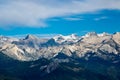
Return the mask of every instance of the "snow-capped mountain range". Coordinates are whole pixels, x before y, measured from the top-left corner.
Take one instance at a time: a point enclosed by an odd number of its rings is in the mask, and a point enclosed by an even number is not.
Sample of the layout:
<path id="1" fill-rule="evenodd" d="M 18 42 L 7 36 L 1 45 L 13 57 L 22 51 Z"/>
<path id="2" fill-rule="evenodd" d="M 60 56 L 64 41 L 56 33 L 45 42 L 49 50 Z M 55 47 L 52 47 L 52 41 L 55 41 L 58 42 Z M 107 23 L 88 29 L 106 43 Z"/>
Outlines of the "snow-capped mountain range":
<path id="1" fill-rule="evenodd" d="M 60 55 L 61 53 L 69 57 L 73 57 L 82 58 L 84 57 L 86 60 L 89 59 L 90 55 L 93 55 L 94 53 L 94 56 L 102 57 L 103 59 L 107 59 L 109 58 L 107 57 L 112 54 L 116 56 L 120 56 L 120 32 L 116 32 L 115 34 L 110 34 L 106 33 L 98 34 L 94 32 L 89 32 L 91 33 L 88 33 L 84 36 L 77 36 L 76 34 L 68 35 L 69 36 L 58 35 L 52 38 L 48 39 L 40 38 L 33 35 L 27 35 L 25 38 L 21 39 L 14 38 L 2 36 L 0 36 L 0 53 L 8 56 L 14 59 L 22 61 L 31 61 L 36 60 L 41 58 L 45 58 L 49 59 L 54 58 Z M 104 56 L 103 58 L 103 55 L 108 55 L 106 56 Z M 114 59 L 113 57 L 112 59 Z M 92 54 L 89 54 L 90 53 Z"/>

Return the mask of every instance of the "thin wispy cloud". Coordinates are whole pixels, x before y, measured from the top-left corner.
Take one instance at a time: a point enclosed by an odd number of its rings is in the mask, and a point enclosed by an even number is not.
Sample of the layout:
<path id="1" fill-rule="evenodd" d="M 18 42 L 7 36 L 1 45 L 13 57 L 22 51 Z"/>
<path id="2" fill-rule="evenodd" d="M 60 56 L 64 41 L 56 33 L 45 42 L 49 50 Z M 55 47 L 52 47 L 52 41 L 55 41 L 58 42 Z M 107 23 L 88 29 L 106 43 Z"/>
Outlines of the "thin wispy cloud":
<path id="1" fill-rule="evenodd" d="M 108 19 L 109 18 L 105 16 L 101 16 L 103 17 L 94 18 L 95 21 L 104 20 Z"/>
<path id="2" fill-rule="evenodd" d="M 99 10 L 108 9 L 115 9 L 120 10 L 120 0 L 48 0 L 50 1 L 46 0 L 1 0 L 0 3 L 0 26 L 3 27 L 8 27 L 10 25 L 16 25 L 22 27 L 44 27 L 48 25 L 44 22 L 48 19 L 54 17 L 63 17 L 71 15 L 80 14 L 91 12 L 95 12 Z M 68 20 L 75 20 L 75 18 L 68 18 Z M 77 21 L 77 18 L 76 19 Z"/>
<path id="3" fill-rule="evenodd" d="M 79 18 L 75 17 L 74 18 L 72 17 L 67 17 L 63 19 L 70 21 L 74 21 L 85 20 L 83 18 Z"/>
<path id="4" fill-rule="evenodd" d="M 40 38 L 51 38 L 57 35 L 60 35 L 58 34 L 31 34 L 33 35 Z M 8 37 L 19 38 L 19 39 L 23 39 L 28 35 L 30 34 L 22 34 L 20 35 L 14 35 L 10 36 L 12 35 L 8 35 Z"/>

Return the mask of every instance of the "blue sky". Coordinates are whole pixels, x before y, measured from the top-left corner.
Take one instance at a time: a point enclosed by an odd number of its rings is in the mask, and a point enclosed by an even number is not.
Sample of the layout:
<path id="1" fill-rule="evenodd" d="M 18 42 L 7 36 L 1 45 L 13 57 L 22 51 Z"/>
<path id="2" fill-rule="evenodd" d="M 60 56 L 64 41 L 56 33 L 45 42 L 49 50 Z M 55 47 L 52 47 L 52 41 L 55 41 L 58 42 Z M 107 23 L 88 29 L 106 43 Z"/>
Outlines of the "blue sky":
<path id="1" fill-rule="evenodd" d="M 0 0 L 0 34 L 5 35 L 13 35 L 32 34 L 62 34 L 66 35 L 74 33 L 81 34 L 79 35 L 89 32 L 94 31 L 99 33 L 106 32 L 110 33 L 119 32 L 120 30 L 120 0 L 48 0 L 50 1 L 46 0 Z"/>

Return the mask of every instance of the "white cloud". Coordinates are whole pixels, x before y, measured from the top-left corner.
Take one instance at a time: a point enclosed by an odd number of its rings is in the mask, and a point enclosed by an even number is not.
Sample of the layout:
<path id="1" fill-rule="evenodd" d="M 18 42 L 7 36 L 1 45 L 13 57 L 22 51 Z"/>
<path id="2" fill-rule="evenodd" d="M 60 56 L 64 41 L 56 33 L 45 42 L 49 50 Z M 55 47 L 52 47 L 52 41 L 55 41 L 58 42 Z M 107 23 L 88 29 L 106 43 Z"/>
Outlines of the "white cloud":
<path id="1" fill-rule="evenodd" d="M 104 9 L 116 9 L 120 10 L 120 0 L 1 0 L 0 3 L 0 25 L 4 27 L 4 26 L 15 25 L 31 27 L 43 27 L 47 25 L 45 22 L 46 19 L 54 17 L 60 17 L 67 16 L 75 14 L 80 14 L 90 12 L 92 12 Z"/>
<path id="2" fill-rule="evenodd" d="M 84 20 L 83 18 L 75 17 L 76 18 L 71 17 L 67 17 L 63 19 L 66 19 L 64 20 L 73 21 Z"/>
<path id="3" fill-rule="evenodd" d="M 108 17 L 104 16 L 100 17 L 93 19 L 96 21 L 108 19 Z"/>

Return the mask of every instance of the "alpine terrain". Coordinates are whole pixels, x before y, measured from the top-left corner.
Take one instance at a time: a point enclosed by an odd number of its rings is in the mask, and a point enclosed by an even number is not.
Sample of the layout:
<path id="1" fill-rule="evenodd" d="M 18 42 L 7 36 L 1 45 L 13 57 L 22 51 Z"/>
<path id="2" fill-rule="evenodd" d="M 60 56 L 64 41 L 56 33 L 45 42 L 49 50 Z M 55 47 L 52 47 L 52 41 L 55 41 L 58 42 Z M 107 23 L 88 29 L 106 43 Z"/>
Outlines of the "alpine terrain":
<path id="1" fill-rule="evenodd" d="M 52 37 L 54 38 L 42 38 L 32 35 L 28 35 L 24 38 L 22 39 L 10 37 L 2 36 L 0 36 L 0 80 L 120 80 L 120 32 L 117 32 L 113 34 L 104 33 L 98 34 L 94 32 L 89 32 L 91 33 L 88 33 L 84 36 L 79 36 L 75 34 L 73 34 L 66 36 L 60 35 L 62 34 Z"/>

